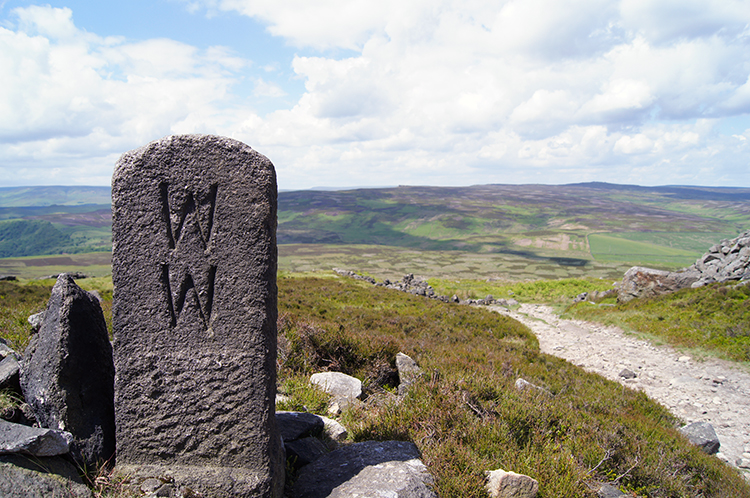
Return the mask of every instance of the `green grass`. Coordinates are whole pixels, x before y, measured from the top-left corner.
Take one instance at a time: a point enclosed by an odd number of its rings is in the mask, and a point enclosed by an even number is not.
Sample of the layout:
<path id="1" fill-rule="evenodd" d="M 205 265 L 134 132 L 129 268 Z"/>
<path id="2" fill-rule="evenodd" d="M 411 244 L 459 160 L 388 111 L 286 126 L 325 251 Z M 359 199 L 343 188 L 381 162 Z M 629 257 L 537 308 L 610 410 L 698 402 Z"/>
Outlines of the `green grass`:
<path id="1" fill-rule="evenodd" d="M 643 497 L 750 497 L 750 490 L 737 472 L 689 444 L 675 429 L 681 422 L 646 397 L 554 357 L 540 353 L 537 340 L 526 327 L 508 317 L 479 308 L 447 304 L 328 275 L 326 279 L 283 275 L 279 279 L 279 390 L 290 397 L 279 408 L 324 412 L 328 398 L 305 382 L 310 373 L 327 369 L 345 372 L 362 379 L 368 399 L 365 404 L 346 409 L 341 418 L 350 431 L 350 441 L 397 439 L 414 441 L 436 480 L 436 489 L 441 497 L 484 497 L 484 471 L 500 468 L 530 475 L 540 482 L 540 498 L 593 497 L 592 483 L 617 479 L 622 489 Z M 13 345 L 21 350 L 29 332 L 25 316 L 44 307 L 52 282 L 0 282 L 0 303 L 2 336 L 15 335 Z M 402 401 L 395 398 L 395 354 L 399 350 L 416 359 L 426 373 Z M 546 293 L 563 296 L 595 282 L 552 282 L 546 287 L 540 283 L 514 288 L 530 298 Z M 79 280 L 80 285 L 97 290 L 111 303 L 111 282 L 106 278 Z M 513 384 L 519 376 L 550 391 L 552 395 L 517 391 Z M 112 475 L 112 489 L 117 489 L 118 477 Z"/>
<path id="2" fill-rule="evenodd" d="M 688 250 L 660 245 L 650 242 L 644 237 L 640 240 L 633 240 L 632 236 L 628 238 L 623 234 L 591 234 L 588 238 L 592 256 L 598 261 L 621 261 L 656 264 L 675 266 L 687 266 L 693 263 L 701 253 Z"/>
<path id="3" fill-rule="evenodd" d="M 414 441 L 436 480 L 436 489 L 440 497 L 485 497 L 483 471 L 500 468 L 530 475 L 540 482 L 540 497 L 593 497 L 589 483 L 618 479 L 623 488 L 637 496 L 670 497 L 750 497 L 750 490 L 737 472 L 689 444 L 675 429 L 681 423 L 642 393 L 632 391 L 551 356 L 540 354 L 536 339 L 524 326 L 502 315 L 477 308 L 447 304 L 350 281 L 304 277 L 279 279 L 280 380 L 303 377 L 319 369 L 339 370 L 359 377 L 368 387 L 366 404 L 345 410 L 343 417 L 352 441 L 396 439 Z M 426 374 L 402 401 L 393 397 L 390 383 L 394 351 L 402 351 L 416 359 Z M 519 376 L 549 390 L 553 395 L 517 391 L 513 384 Z"/>
<path id="4" fill-rule="evenodd" d="M 584 303 L 572 307 L 567 311 L 577 318 L 615 325 L 656 337 L 678 348 L 696 348 L 737 362 L 750 362 L 750 285 L 716 284 L 711 286 L 694 289 L 687 289 L 649 299 L 638 299 L 610 308 L 593 307 Z"/>

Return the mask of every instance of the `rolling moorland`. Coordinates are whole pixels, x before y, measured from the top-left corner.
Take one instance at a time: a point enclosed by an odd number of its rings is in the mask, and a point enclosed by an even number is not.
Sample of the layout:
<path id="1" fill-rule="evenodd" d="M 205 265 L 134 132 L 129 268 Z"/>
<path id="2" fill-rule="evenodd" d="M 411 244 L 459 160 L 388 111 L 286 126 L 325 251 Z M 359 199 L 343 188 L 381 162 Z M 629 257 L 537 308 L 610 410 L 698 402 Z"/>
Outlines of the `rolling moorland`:
<path id="1" fill-rule="evenodd" d="M 574 296 L 583 291 L 607 289 L 634 263 L 663 268 L 687 266 L 720 238 L 731 238 L 750 227 L 750 189 L 652 188 L 591 184 L 563 186 L 489 186 L 458 188 L 407 187 L 341 192 L 282 192 L 279 197 L 279 390 L 290 398 L 278 408 L 326 413 L 327 398 L 307 385 L 308 374 L 325 369 L 341 370 L 363 379 L 369 397 L 363 405 L 345 411 L 340 418 L 350 431 L 350 440 L 399 439 L 414 441 L 434 476 L 439 496 L 483 496 L 484 471 L 500 467 L 534 476 L 540 481 L 540 497 L 595 497 L 597 482 L 610 482 L 633 497 L 750 497 L 750 489 L 735 470 L 700 452 L 676 433 L 682 422 L 646 396 L 541 352 L 534 336 L 519 323 L 487 310 L 438 302 L 336 277 L 329 269 L 337 266 L 383 278 L 399 278 L 410 271 L 427 277 L 439 293 L 464 297 L 513 296 L 522 302 L 544 302 L 575 316 L 624 325 L 681 347 L 700 348 L 747 365 L 750 356 L 748 330 L 731 325 L 750 323 L 749 293 L 717 286 L 682 291 L 674 296 L 610 306 L 570 305 Z M 60 271 L 80 271 L 98 277 L 79 280 L 80 286 L 100 291 L 108 320 L 112 294 L 108 251 L 0 258 L 0 273 L 20 275 L 21 283 L 0 282 L 0 334 L 21 351 L 28 339 L 27 316 L 43 308 L 53 280 L 29 280 Z M 108 233 L 109 219 L 76 224 L 72 217 L 109 208 L 106 203 L 86 206 L 80 197 L 33 213 L 4 204 L 0 194 L 0 218 L 10 222 L 43 222 L 87 246 L 86 226 Z M 412 355 L 426 371 L 422 382 L 401 402 L 393 395 L 394 357 L 399 350 Z M 93 488 L 102 496 L 121 496 L 116 475 L 100 476 Z M 552 397 L 514 390 L 513 383 L 519 376 L 547 389 Z"/>
<path id="2" fill-rule="evenodd" d="M 433 278 L 514 279 L 585 277 L 615 279 L 634 264 L 671 269 L 687 266 L 716 241 L 733 237 L 750 227 L 750 188 L 646 187 L 591 183 L 560 186 L 530 185 L 493 185 L 466 187 L 405 187 L 343 191 L 300 191 L 279 193 L 278 232 L 280 269 L 294 272 L 330 269 L 334 266 L 356 269 L 384 278 L 398 278 L 409 271 Z M 75 266 L 88 268 L 93 275 L 106 275 L 111 238 L 111 219 L 108 187 L 27 187 L 0 189 L 0 274 L 38 277 Z"/>

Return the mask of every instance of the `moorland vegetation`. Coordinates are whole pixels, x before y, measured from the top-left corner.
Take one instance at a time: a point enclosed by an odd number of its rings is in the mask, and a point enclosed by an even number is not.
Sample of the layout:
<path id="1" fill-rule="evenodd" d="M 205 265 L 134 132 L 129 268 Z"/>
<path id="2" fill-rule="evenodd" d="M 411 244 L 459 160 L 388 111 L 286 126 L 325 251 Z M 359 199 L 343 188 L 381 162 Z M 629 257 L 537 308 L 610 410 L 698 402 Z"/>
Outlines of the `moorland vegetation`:
<path id="1" fill-rule="evenodd" d="M 484 496 L 484 471 L 503 468 L 533 476 L 540 482 L 540 497 L 595 497 L 596 482 L 612 482 L 638 497 L 750 497 L 750 490 L 738 472 L 688 443 L 677 431 L 682 422 L 643 394 L 585 371 L 560 359 L 541 353 L 536 339 L 526 327 L 505 316 L 481 308 L 440 302 L 329 275 L 279 274 L 278 362 L 279 390 L 288 397 L 278 408 L 326 414 L 328 396 L 308 384 L 309 374 L 324 370 L 341 371 L 362 379 L 367 397 L 363 403 L 346 409 L 340 418 L 349 431 L 349 441 L 401 439 L 416 443 L 435 478 L 439 497 Z M 30 329 L 25 317 L 44 308 L 53 281 L 30 282 L 0 282 L 0 328 L 13 347 L 23 351 Z M 521 302 L 551 295 L 547 302 L 562 305 L 587 282 L 575 281 L 539 282 L 510 287 Z M 396 396 L 395 354 L 400 351 L 417 359 L 425 374 L 403 399 Z M 102 295 L 105 314 L 109 321 L 112 291 L 108 278 L 79 280 L 79 284 Z M 672 306 L 664 304 L 670 298 L 663 296 L 649 302 L 659 302 L 666 321 L 680 315 L 683 295 L 678 293 Z M 549 391 L 518 391 L 513 384 L 521 377 Z M 720 286 L 694 290 L 692 299 L 710 299 Z M 725 308 L 727 321 L 744 316 L 742 306 Z M 104 496 L 116 496 L 117 488 L 104 486 L 108 479 L 98 480 Z M 727 329 L 727 341 L 741 341 L 741 337 Z M 735 298 L 748 304 L 747 294 Z M 626 310 L 630 303 L 611 309 Z"/>

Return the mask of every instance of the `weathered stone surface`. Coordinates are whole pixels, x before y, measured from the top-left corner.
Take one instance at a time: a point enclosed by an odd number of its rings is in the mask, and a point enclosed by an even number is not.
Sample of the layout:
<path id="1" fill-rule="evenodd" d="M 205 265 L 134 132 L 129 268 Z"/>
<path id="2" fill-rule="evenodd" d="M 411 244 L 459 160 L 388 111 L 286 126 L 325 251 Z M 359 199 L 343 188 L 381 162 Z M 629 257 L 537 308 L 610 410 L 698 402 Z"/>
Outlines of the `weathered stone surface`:
<path id="1" fill-rule="evenodd" d="M 4 498 L 93 498 L 93 493 L 82 482 L 75 467 L 61 457 L 44 457 L 31 459 L 25 456 L 11 455 L 2 455 L 0 459 L 0 495 Z"/>
<path id="2" fill-rule="evenodd" d="M 672 272 L 641 267 L 633 267 L 628 270 L 623 277 L 622 284 L 618 291 L 618 302 L 626 302 L 635 298 L 650 297 L 674 291 L 691 286 L 691 284 L 699 280 L 700 276 L 697 272 Z"/>
<path id="3" fill-rule="evenodd" d="M 324 421 L 322 417 L 311 413 L 282 411 L 275 414 L 279 431 L 284 441 L 291 441 L 308 436 L 314 435 L 318 435 L 324 430 Z"/>
<path id="4" fill-rule="evenodd" d="M 328 417 L 320 416 L 324 423 L 324 427 L 323 431 L 326 437 L 335 442 L 340 442 L 346 439 L 348 435 L 347 429 L 341 424 L 337 421 Z"/>
<path id="5" fill-rule="evenodd" d="M 277 496 L 283 491 L 284 475 L 283 451 L 274 416 L 276 341 L 276 180 L 272 162 L 246 145 L 224 137 L 201 135 L 170 136 L 122 155 L 113 176 L 113 324 L 115 343 L 118 463 L 142 476 L 153 477 L 168 471 L 178 485 L 188 486 L 208 496 Z"/>
<path id="6" fill-rule="evenodd" d="M 9 388 L 20 393 L 19 374 L 20 369 L 19 367 L 19 363 L 15 355 L 11 354 L 4 358 L 0 363 L 0 389 Z"/>
<path id="7" fill-rule="evenodd" d="M 298 469 L 315 461 L 328 452 L 328 450 L 325 445 L 320 439 L 313 437 L 307 437 L 285 443 L 286 457 L 289 462 L 297 469 Z"/>
<path id="8" fill-rule="evenodd" d="M 111 346 L 103 314 L 99 302 L 75 284 L 74 279 L 65 273 L 58 277 L 52 292 L 41 328 L 31 339 L 21 363 L 20 383 L 24 396 L 42 427 L 67 431 L 73 434 L 74 439 L 71 445 L 71 454 L 78 462 L 91 466 L 114 457 L 115 448 L 114 391 L 114 369 Z"/>
<path id="9" fill-rule="evenodd" d="M 10 422 L 0 419 L 0 455 L 11 454 L 21 454 L 42 457 L 63 455 L 69 452 L 73 436 L 67 432 L 43 428 L 36 428 Z"/>
<path id="10" fill-rule="evenodd" d="M 491 498 L 533 498 L 537 496 L 538 490 L 538 482 L 534 479 L 528 476 L 499 469 L 487 472 L 488 481 L 486 487 Z"/>
<path id="11" fill-rule="evenodd" d="M 706 454 L 714 454 L 718 452 L 720 447 L 720 442 L 716 434 L 712 425 L 706 422 L 696 422 L 680 428 L 680 430 L 688 439 L 692 443 L 700 447 Z"/>
<path id="12" fill-rule="evenodd" d="M 398 371 L 399 378 L 398 395 L 405 395 L 411 385 L 415 383 L 422 374 L 422 370 L 412 358 L 400 352 L 396 356 L 396 367 Z"/>
<path id="13" fill-rule="evenodd" d="M 361 498 L 436 498 L 435 494 L 429 486 L 433 480 L 420 458 L 419 452 L 413 443 L 398 441 L 387 441 L 383 442 L 369 441 L 345 446 L 329 453 L 301 469 L 293 490 L 293 496 L 297 498 L 349 498 L 355 496 Z"/>
<path id="14" fill-rule="evenodd" d="M 691 266 L 679 272 L 670 272 L 639 267 L 634 267 L 627 271 L 618 292 L 618 302 L 626 302 L 637 297 L 649 297 L 678 290 L 689 287 L 695 288 L 716 282 L 723 282 L 750 279 L 750 231 L 748 231 L 731 240 L 724 240 L 713 246 Z"/>
<path id="15" fill-rule="evenodd" d="M 27 320 L 30 325 L 31 325 L 32 333 L 38 332 L 42 325 L 44 321 L 45 312 L 44 311 L 29 316 Z"/>
<path id="16" fill-rule="evenodd" d="M 312 375 L 310 381 L 313 385 L 317 385 L 332 396 L 333 400 L 340 405 L 345 405 L 360 397 L 362 393 L 361 381 L 353 377 L 340 372 L 320 372 Z"/>

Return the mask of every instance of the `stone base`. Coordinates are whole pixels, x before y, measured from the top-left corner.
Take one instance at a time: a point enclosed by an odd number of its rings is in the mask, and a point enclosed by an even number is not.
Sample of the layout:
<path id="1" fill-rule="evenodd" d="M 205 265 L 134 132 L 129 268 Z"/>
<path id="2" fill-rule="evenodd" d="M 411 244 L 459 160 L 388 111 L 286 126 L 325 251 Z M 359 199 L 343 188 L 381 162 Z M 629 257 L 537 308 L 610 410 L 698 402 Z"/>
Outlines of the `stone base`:
<path id="1" fill-rule="evenodd" d="M 174 497 L 214 497 L 218 498 L 261 497 L 277 498 L 283 496 L 284 475 L 274 476 L 244 468 L 203 466 L 165 465 L 117 465 L 116 472 L 128 476 L 128 487 L 149 493 L 163 487 L 158 495 Z"/>

